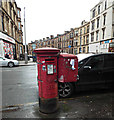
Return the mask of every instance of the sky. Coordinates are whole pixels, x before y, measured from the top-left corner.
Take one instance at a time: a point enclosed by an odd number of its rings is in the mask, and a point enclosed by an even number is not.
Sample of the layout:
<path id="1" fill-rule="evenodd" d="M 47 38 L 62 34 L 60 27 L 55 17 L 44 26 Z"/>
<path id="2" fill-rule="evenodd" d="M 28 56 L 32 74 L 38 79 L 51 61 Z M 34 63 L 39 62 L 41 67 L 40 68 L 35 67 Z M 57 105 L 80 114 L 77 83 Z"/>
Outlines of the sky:
<path id="1" fill-rule="evenodd" d="M 71 28 L 75 28 L 80 26 L 82 21 L 84 20 L 89 21 L 90 19 L 90 11 L 94 6 L 100 2 L 100 0 L 15 0 L 17 4 L 17 6 L 21 8 L 21 19 L 23 26 L 24 24 L 24 6 L 25 8 L 25 12 L 26 30 L 26 39 L 27 43 L 31 43 L 29 42 L 49 37 L 52 35 L 57 36 L 57 34 L 63 34 L 65 30 L 66 31 L 70 31 Z M 24 29 L 23 30 L 23 42 L 24 40 Z M 24 28 L 24 26 L 22 27 Z"/>

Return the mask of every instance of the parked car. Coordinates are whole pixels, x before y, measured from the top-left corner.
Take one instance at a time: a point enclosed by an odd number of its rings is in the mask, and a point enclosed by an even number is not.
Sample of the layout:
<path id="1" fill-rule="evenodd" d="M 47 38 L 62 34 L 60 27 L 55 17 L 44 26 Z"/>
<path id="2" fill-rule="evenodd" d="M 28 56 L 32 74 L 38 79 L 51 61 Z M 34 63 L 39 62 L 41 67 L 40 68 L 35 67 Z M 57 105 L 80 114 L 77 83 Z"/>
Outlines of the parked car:
<path id="1" fill-rule="evenodd" d="M 108 88 L 112 88 L 112 86 L 114 83 L 114 53 L 103 53 L 105 54 L 100 54 L 92 55 L 83 59 L 79 61 L 78 66 L 78 70 L 79 80 L 75 83 L 64 83 L 63 88 L 63 93 L 67 95 L 60 96 L 63 97 L 68 97 L 72 95 L 70 94 L 72 94 L 74 90 L 79 91 L 88 90 L 92 90 Z M 67 92 L 68 91 L 70 92 Z"/>
<path id="2" fill-rule="evenodd" d="M 8 58 L 2 57 L 0 55 L 0 66 L 6 66 L 11 67 L 20 65 L 18 64 L 20 63 L 16 60 L 10 59 L 6 59 Z"/>

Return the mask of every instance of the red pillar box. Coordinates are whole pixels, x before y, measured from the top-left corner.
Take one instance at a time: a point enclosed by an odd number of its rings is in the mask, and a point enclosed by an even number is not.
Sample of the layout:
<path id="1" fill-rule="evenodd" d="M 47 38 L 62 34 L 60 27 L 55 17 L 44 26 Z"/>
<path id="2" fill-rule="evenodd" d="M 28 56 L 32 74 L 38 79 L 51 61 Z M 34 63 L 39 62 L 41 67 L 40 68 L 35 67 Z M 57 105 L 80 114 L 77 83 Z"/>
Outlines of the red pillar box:
<path id="1" fill-rule="evenodd" d="M 59 49 L 51 48 L 38 48 L 40 49 L 35 49 L 34 51 L 37 55 L 37 61 L 38 73 L 38 77 L 39 93 L 39 110 L 44 113 L 50 113 L 55 112 L 58 108 L 58 90 L 57 73 L 57 58 L 59 54 L 60 50 Z"/>
<path id="2" fill-rule="evenodd" d="M 75 84 L 76 81 L 77 83 L 78 69 L 78 60 L 76 56 L 76 55 L 64 53 L 59 55 L 58 64 L 58 74 L 59 90 L 59 95 L 62 97 L 67 97 L 71 96 L 71 95 L 73 92 Z"/>

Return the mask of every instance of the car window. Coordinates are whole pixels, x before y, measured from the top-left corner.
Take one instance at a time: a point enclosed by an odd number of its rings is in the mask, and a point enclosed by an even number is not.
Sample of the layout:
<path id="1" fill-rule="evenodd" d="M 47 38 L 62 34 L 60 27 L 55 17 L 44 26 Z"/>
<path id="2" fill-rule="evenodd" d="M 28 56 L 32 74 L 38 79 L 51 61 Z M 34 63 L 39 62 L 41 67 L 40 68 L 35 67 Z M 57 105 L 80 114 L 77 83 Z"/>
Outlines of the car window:
<path id="1" fill-rule="evenodd" d="M 85 58 L 87 59 L 81 60 L 78 64 L 78 69 L 79 69 L 87 62 L 89 58 Z"/>
<path id="2" fill-rule="evenodd" d="M 105 61 L 104 68 L 114 68 L 114 55 L 108 54 L 110 55 L 105 55 L 104 59 Z"/>
<path id="3" fill-rule="evenodd" d="M 103 69 L 104 58 L 102 54 L 101 56 L 95 56 L 91 57 L 91 58 L 88 62 L 88 63 L 84 65 L 86 66 L 90 66 L 92 70 L 99 69 Z"/>
<path id="4" fill-rule="evenodd" d="M 0 60 L 3 60 L 2 56 L 1 58 L 0 56 Z"/>

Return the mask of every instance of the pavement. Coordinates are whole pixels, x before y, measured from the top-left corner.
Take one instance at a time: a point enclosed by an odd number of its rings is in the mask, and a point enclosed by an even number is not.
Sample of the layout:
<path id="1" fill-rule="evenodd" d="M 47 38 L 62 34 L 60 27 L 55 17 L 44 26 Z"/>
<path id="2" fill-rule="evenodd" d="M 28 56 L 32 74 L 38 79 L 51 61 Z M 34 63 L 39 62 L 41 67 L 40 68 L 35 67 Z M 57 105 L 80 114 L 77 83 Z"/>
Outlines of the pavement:
<path id="1" fill-rule="evenodd" d="M 2 111 L 2 116 L 4 119 L 7 118 L 37 118 L 43 119 L 47 118 L 49 119 L 51 118 L 59 120 L 65 119 L 66 120 L 70 118 L 78 120 L 114 120 L 114 112 L 112 108 L 113 108 L 112 104 L 112 99 L 113 93 L 107 92 L 100 92 L 102 93 L 97 92 L 93 93 L 93 92 L 90 94 L 79 94 L 72 98 L 64 99 L 60 99 L 59 102 L 59 110 L 54 113 L 50 114 L 46 114 L 39 112 L 39 102 L 24 104 L 25 105 L 10 106 L 10 108 L 3 108 Z"/>
<path id="2" fill-rule="evenodd" d="M 37 63 L 30 60 L 30 62 L 29 60 L 27 64 L 26 65 L 25 61 L 19 61 L 19 66 L 27 66 L 32 65 L 36 65 Z"/>

